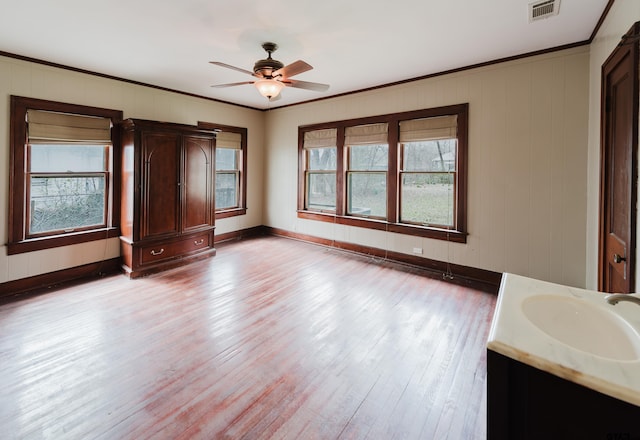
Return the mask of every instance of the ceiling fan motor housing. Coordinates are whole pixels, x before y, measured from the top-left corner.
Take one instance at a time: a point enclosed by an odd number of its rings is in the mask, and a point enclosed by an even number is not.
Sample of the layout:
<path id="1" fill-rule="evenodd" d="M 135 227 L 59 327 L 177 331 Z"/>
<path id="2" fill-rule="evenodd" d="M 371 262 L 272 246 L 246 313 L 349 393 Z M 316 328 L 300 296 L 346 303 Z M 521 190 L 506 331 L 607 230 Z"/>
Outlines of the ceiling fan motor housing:
<path id="1" fill-rule="evenodd" d="M 253 69 L 256 74 L 260 75 L 265 78 L 270 79 L 272 78 L 272 73 L 285 66 L 283 63 L 274 59 L 270 58 L 260 60 L 255 63 Z"/>
<path id="2" fill-rule="evenodd" d="M 253 72 L 267 79 L 273 78 L 273 72 L 274 72 L 284 67 L 284 64 L 278 60 L 272 59 L 271 54 L 279 47 L 275 43 L 267 42 L 262 44 L 263 49 L 268 53 L 268 58 L 257 61 L 254 65 Z"/>

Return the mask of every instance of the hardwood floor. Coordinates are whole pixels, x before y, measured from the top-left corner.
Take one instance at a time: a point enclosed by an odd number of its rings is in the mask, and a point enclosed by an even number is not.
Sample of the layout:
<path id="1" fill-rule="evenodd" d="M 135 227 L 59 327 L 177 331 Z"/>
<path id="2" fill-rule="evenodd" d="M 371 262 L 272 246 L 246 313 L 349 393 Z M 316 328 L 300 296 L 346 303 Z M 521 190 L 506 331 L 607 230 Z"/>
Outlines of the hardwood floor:
<path id="1" fill-rule="evenodd" d="M 0 438 L 7 439 L 402 439 L 485 439 L 486 364 L 485 345 L 496 296 L 428 278 L 415 269 L 279 237 L 262 237 L 220 246 L 216 257 L 135 281 L 116 275 L 0 305 Z"/>

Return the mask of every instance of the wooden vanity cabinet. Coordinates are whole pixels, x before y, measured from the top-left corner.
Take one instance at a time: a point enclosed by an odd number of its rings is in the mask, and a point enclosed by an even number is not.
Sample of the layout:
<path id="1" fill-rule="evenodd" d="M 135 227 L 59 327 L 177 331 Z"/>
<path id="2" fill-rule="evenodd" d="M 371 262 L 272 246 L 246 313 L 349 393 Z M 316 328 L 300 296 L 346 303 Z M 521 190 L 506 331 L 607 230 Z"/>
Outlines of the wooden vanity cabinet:
<path id="1" fill-rule="evenodd" d="M 487 350 L 487 440 L 537 440 L 542 439 L 549 440 L 560 439 L 629 440 L 640 439 L 640 407 L 609 396 L 504 356 L 491 350 Z"/>
<path id="2" fill-rule="evenodd" d="M 124 273 L 133 278 L 184 264 L 193 260 L 215 255 L 214 240 L 215 217 L 214 190 L 214 172 L 215 136 L 213 132 L 192 126 L 135 119 L 129 119 L 122 122 L 121 217 L 121 249 Z"/>

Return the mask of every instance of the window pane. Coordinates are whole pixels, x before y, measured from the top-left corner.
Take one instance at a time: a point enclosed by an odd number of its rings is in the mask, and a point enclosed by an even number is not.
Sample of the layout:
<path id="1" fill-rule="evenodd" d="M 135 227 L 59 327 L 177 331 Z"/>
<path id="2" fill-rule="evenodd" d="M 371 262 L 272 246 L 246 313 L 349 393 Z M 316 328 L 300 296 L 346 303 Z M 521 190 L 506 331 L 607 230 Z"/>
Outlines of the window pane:
<path id="1" fill-rule="evenodd" d="M 307 208 L 311 209 L 330 210 L 335 210 L 336 206 L 336 177 L 335 173 L 314 173 L 310 172 L 308 175 L 307 190 Z"/>
<path id="2" fill-rule="evenodd" d="M 361 170 L 382 171 L 386 171 L 388 167 L 388 145 L 386 144 L 374 145 L 357 145 L 349 147 L 350 160 L 349 167 L 350 170 Z"/>
<path id="3" fill-rule="evenodd" d="M 402 177 L 401 200 L 401 210 L 400 214 L 401 222 L 407 222 L 431 225 L 448 226 L 453 227 L 454 195 L 453 187 L 454 173 L 403 173 Z"/>
<path id="4" fill-rule="evenodd" d="M 106 149 L 109 147 L 98 145 L 53 145 L 35 144 L 30 146 L 30 152 L 31 156 L 30 167 L 30 172 L 99 172 L 106 171 Z"/>
<path id="5" fill-rule="evenodd" d="M 105 224 L 105 176 L 83 176 L 79 177 L 69 176 L 61 177 L 31 177 L 29 231 L 30 235 L 50 231 L 69 230 Z"/>
<path id="6" fill-rule="evenodd" d="M 238 173 L 230 173 L 216 172 L 215 207 L 217 209 L 233 208 L 238 206 Z"/>
<path id="7" fill-rule="evenodd" d="M 404 156 L 403 159 L 403 165 L 404 171 L 455 171 L 456 167 L 456 149 L 457 139 L 447 139 L 445 140 L 414 142 L 405 143 L 403 147 Z"/>
<path id="8" fill-rule="evenodd" d="M 386 173 L 348 173 L 347 184 L 348 214 L 372 216 L 386 218 L 387 211 L 386 204 L 387 200 L 386 181 Z"/>
<path id="9" fill-rule="evenodd" d="M 307 149 L 308 159 L 308 170 L 335 170 L 337 165 L 337 148 L 333 147 L 328 147 L 324 148 L 315 148 Z"/>
<path id="10" fill-rule="evenodd" d="M 238 170 L 238 163 L 237 159 L 238 155 L 238 150 L 226 148 L 217 148 L 216 151 L 216 170 Z"/>

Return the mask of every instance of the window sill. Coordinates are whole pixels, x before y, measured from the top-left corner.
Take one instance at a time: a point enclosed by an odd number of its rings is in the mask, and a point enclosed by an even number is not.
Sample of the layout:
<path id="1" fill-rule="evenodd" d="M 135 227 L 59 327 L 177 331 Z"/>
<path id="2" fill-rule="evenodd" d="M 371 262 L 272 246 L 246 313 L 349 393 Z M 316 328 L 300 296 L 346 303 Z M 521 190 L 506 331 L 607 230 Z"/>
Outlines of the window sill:
<path id="1" fill-rule="evenodd" d="M 94 241 L 117 237 L 120 235 L 119 228 L 112 227 L 74 233 L 58 235 L 7 243 L 7 254 L 11 255 L 60 247 Z"/>
<path id="2" fill-rule="evenodd" d="M 308 211 L 298 211 L 298 218 L 327 222 L 338 224 L 391 232 L 415 236 L 461 243 L 466 243 L 468 233 L 461 231 L 414 225 L 394 223 L 390 223 L 383 220 L 369 219 L 361 217 L 343 216 L 332 214 Z"/>
<path id="3" fill-rule="evenodd" d="M 246 208 L 231 208 L 233 209 L 228 209 L 217 211 L 215 213 L 215 217 L 216 219 L 220 219 L 232 217 L 246 214 Z"/>

